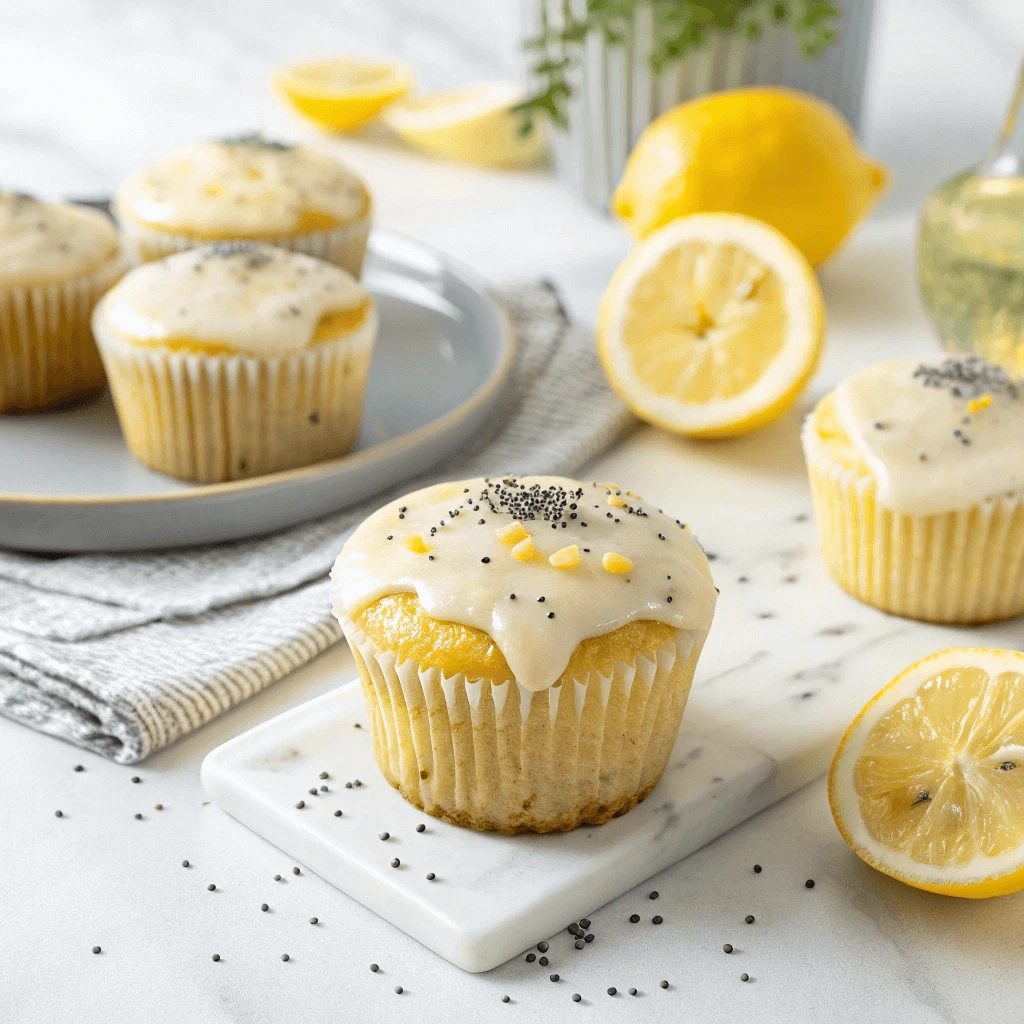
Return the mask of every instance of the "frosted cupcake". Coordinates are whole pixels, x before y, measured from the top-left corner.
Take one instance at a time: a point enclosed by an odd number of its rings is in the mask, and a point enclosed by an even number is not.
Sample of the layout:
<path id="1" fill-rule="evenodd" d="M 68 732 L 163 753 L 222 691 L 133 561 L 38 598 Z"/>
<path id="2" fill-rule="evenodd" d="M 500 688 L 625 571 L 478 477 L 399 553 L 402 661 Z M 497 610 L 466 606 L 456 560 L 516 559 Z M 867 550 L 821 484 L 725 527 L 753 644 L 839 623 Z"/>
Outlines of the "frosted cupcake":
<path id="1" fill-rule="evenodd" d="M 265 245 L 224 243 L 184 252 L 132 270 L 98 305 L 92 322 L 126 441 L 135 456 L 153 469 L 190 481 L 220 482 L 270 473 L 344 455 L 356 439 L 376 331 L 376 315 L 371 296 L 347 273 L 329 262 Z"/>
<path id="2" fill-rule="evenodd" d="M 264 140 L 259 134 L 191 145 L 166 154 L 129 178 L 120 189 L 113 205 L 129 255 L 135 262 L 151 261 L 181 250 L 216 241 L 247 240 L 265 242 L 331 261 L 359 278 L 371 222 L 371 197 L 364 183 L 341 163 L 313 149 Z"/>
<path id="3" fill-rule="evenodd" d="M 93 340 L 90 319 L 95 304 L 126 270 L 113 224 L 103 214 L 82 206 L 45 203 L 25 195 L 0 191 L 0 412 L 40 410 L 76 399 L 99 389 L 104 383 L 103 368 Z"/>
<path id="4" fill-rule="evenodd" d="M 717 599 L 706 557 L 688 530 L 626 490 L 557 477 L 522 477 L 441 484 L 396 500 L 369 517 L 346 543 L 332 572 L 334 609 L 350 644 L 360 673 L 378 765 L 389 782 L 417 807 L 453 823 L 502 833 L 565 831 L 584 823 L 599 824 L 629 810 L 655 787 L 669 757 Z"/>
<path id="5" fill-rule="evenodd" d="M 926 363 L 902 358 L 856 373 L 820 402 L 804 426 L 803 441 L 822 546 L 831 575 L 852 595 L 883 610 L 911 618 L 948 623 L 988 622 L 1024 613 L 1024 385 L 1009 378 L 1004 371 L 973 357 Z"/>

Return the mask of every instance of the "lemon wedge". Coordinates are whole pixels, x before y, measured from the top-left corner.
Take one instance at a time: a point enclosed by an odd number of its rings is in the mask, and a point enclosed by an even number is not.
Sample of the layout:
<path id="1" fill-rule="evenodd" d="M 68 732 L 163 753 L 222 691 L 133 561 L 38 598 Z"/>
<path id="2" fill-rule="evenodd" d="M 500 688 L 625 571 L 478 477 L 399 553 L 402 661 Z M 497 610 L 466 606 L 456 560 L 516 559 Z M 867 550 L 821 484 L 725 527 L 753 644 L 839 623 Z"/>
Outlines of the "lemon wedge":
<path id="1" fill-rule="evenodd" d="M 525 134 L 523 116 L 512 109 L 525 98 L 525 89 L 515 82 L 493 82 L 479 84 L 462 90 L 438 92 L 410 98 L 388 109 L 384 116 L 386 123 L 409 145 L 438 158 L 484 167 L 516 167 L 534 162 L 543 154 L 546 145 L 541 125 L 537 123 Z"/>
<path id="2" fill-rule="evenodd" d="M 879 692 L 860 713 L 843 737 L 829 773 L 829 799 L 835 822 L 848 845 L 869 865 L 910 885 L 933 892 L 971 898 L 982 898 L 1024 890 L 1024 652 L 954 647 L 914 663 Z"/>
<path id="3" fill-rule="evenodd" d="M 717 92 L 683 104 L 666 112 L 645 129 L 633 150 L 612 203 L 613 210 L 640 239 L 676 217 L 705 212 L 731 212 L 756 217 L 781 230 L 816 266 L 835 251 L 888 185 L 888 170 L 861 153 L 851 127 L 834 107 L 812 95 L 788 89 L 758 87 Z"/>
<path id="4" fill-rule="evenodd" d="M 272 85 L 291 107 L 323 128 L 332 131 L 351 131 L 375 117 L 384 107 L 406 95 L 412 86 L 413 76 L 411 68 L 394 60 L 373 60 L 351 57 L 340 57 L 297 64 L 275 71 L 272 76 Z"/>
<path id="5" fill-rule="evenodd" d="M 823 345 L 825 315 L 823 298 L 812 268 L 799 251 L 777 230 L 752 218 L 733 214 L 704 214 L 678 219 L 638 244 L 614 274 L 601 303 L 597 334 L 599 354 L 612 387 L 638 416 L 665 429 L 696 437 L 724 437 L 741 435 L 775 420 L 790 407 L 816 367 Z"/>

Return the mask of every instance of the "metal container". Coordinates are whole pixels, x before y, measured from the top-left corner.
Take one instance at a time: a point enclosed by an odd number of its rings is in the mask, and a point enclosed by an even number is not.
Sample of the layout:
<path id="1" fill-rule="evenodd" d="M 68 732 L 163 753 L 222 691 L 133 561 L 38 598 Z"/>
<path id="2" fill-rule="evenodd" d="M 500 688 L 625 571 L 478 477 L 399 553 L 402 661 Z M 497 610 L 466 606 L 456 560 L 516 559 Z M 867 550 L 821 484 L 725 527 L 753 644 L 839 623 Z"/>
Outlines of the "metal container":
<path id="1" fill-rule="evenodd" d="M 648 8 L 641 8 L 621 45 L 607 45 L 599 32 L 591 32 L 579 47 L 579 59 L 566 78 L 573 92 L 568 102 L 569 131 L 554 128 L 551 133 L 554 158 L 559 177 L 587 201 L 606 209 L 633 147 L 648 124 L 670 107 L 708 93 L 741 86 L 765 84 L 781 85 L 815 94 L 836 106 L 859 132 L 875 0 L 842 0 L 837 41 L 812 60 L 801 54 L 791 27 L 785 24 L 767 24 L 759 38 L 751 39 L 740 33 L 711 32 L 704 45 L 655 77 L 648 62 L 652 41 L 652 16 Z M 563 0 L 527 0 L 530 23 L 537 24 L 542 3 L 552 25 L 560 24 Z M 573 0 L 578 8 L 586 0 Z M 552 48 L 550 56 L 562 56 Z"/>

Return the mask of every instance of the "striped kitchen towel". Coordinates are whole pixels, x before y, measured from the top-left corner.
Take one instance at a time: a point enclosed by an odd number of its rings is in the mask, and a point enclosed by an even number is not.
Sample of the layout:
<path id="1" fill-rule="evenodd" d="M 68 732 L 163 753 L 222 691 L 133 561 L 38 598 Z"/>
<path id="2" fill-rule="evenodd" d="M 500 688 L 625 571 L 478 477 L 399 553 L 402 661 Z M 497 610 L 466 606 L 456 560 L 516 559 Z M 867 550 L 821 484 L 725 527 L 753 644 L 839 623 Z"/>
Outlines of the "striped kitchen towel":
<path id="1" fill-rule="evenodd" d="M 139 761 L 308 662 L 343 637 L 330 611 L 327 574 L 347 534 L 363 518 L 395 493 L 267 538 L 184 551 L 51 558 L 0 551 L 0 714 L 125 764 Z M 519 342 L 515 369 L 493 429 L 458 456 L 398 489 L 398 493 L 442 479 L 500 474 L 571 473 L 627 429 L 632 419 L 606 385 L 589 333 L 571 326 L 551 286 L 535 284 L 501 295 L 513 318 Z"/>

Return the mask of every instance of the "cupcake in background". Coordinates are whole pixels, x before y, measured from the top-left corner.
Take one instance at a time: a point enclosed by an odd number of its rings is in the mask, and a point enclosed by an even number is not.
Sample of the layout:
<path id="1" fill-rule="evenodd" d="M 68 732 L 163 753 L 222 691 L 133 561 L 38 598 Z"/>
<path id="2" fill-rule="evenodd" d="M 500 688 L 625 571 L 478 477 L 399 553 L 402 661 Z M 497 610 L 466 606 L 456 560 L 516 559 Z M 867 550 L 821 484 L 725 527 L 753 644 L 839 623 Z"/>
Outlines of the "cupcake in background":
<path id="1" fill-rule="evenodd" d="M 376 758 L 384 777 L 412 803 L 438 818 L 477 829 L 513 833 L 567 831 L 583 823 L 600 824 L 629 810 L 654 788 L 670 756 L 701 649 L 711 624 L 717 596 L 707 560 L 688 529 L 626 490 L 558 477 L 510 477 L 440 484 L 396 500 L 370 516 L 347 541 L 332 571 L 334 608 L 357 662 L 369 715 Z"/>
<path id="2" fill-rule="evenodd" d="M 1024 614 L 1024 386 L 1000 369 L 973 357 L 924 362 L 913 359 L 892 360 L 854 374 L 821 401 L 804 425 L 803 441 L 822 547 L 830 573 L 852 595 L 887 612 L 938 623 L 982 623 Z"/>
<path id="3" fill-rule="evenodd" d="M 313 149 L 271 141 L 255 134 L 191 145 L 169 152 L 127 179 L 112 203 L 129 257 L 138 264 L 211 242 L 245 240 L 264 242 L 327 260 L 360 277 L 371 222 L 372 202 L 366 184 L 343 164 Z"/>
<path id="4" fill-rule="evenodd" d="M 220 243 L 180 253 L 131 270 L 95 309 L 93 325 L 126 442 L 135 456 L 153 469 L 186 480 L 209 483 L 240 479 L 314 463 L 346 454 L 356 439 L 377 326 L 375 307 L 369 294 L 345 271 L 330 263 L 267 245 Z"/>
<path id="5" fill-rule="evenodd" d="M 93 340 L 90 320 L 95 304 L 126 270 L 114 226 L 105 215 L 81 205 L 45 203 L 24 194 L 0 191 L 0 413 L 42 410 L 86 396 L 102 387 L 105 373 Z"/>

